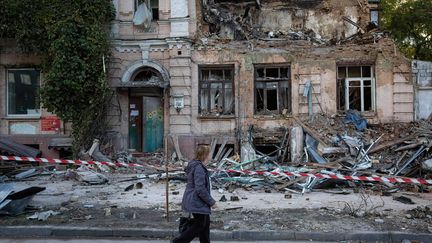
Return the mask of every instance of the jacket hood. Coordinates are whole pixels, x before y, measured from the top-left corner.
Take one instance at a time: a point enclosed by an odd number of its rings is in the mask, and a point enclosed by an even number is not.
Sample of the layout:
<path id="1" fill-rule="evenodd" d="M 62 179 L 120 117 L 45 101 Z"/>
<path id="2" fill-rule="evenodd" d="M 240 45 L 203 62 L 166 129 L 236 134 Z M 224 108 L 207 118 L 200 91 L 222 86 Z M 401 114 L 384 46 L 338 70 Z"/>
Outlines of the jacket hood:
<path id="1" fill-rule="evenodd" d="M 201 164 L 201 161 L 195 160 L 191 160 L 188 164 L 185 170 L 185 171 L 187 174 L 193 170 L 197 165 Z"/>

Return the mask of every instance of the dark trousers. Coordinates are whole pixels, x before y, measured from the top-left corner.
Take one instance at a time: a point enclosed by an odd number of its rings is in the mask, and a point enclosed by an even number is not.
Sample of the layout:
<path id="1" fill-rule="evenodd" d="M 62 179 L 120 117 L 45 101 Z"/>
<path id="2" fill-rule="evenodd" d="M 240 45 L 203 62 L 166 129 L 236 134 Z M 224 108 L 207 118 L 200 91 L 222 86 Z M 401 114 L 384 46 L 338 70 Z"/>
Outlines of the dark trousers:
<path id="1" fill-rule="evenodd" d="M 193 225 L 185 231 L 175 238 L 173 239 L 173 243 L 188 243 L 192 241 L 195 237 L 199 237 L 200 243 L 210 243 L 210 216 L 206 214 L 199 214 L 193 213 L 194 221 Z"/>

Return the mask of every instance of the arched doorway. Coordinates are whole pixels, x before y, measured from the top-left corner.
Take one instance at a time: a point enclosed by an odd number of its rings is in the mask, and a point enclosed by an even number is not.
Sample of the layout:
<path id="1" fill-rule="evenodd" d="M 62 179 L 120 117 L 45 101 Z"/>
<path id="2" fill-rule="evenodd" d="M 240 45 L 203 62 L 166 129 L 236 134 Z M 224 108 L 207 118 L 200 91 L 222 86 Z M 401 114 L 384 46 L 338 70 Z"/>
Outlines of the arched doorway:
<path id="1" fill-rule="evenodd" d="M 128 69 L 122 79 L 123 87 L 128 87 L 128 149 L 142 152 L 153 152 L 159 149 L 163 148 L 164 128 L 164 92 L 169 82 L 167 78 L 165 70 L 158 65 L 153 63 L 143 64 L 142 62 L 134 65 Z"/>

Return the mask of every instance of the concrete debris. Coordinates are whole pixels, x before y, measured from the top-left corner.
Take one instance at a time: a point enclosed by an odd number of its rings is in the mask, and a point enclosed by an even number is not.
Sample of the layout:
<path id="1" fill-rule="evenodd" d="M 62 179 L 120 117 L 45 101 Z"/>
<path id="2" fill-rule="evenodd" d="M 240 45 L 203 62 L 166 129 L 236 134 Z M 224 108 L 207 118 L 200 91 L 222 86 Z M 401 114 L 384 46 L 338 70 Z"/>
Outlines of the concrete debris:
<path id="1" fill-rule="evenodd" d="M 22 179 L 28 178 L 32 176 L 36 175 L 39 173 L 35 170 L 37 169 L 32 168 L 34 169 L 30 169 L 15 175 L 14 177 L 19 180 Z"/>
<path id="2" fill-rule="evenodd" d="M 134 184 L 132 184 L 130 185 L 125 188 L 124 191 L 129 191 L 135 189 L 141 189 L 143 188 L 143 184 L 142 182 L 138 182 Z"/>
<path id="3" fill-rule="evenodd" d="M 422 162 L 422 169 L 426 170 L 427 171 L 432 172 L 432 159 L 429 159 Z"/>
<path id="4" fill-rule="evenodd" d="M 428 219 L 432 219 L 432 205 L 428 205 L 430 206 L 423 206 L 425 207 L 419 206 L 413 209 L 407 211 L 413 218 L 418 218 L 422 219 L 424 218 Z"/>
<path id="5" fill-rule="evenodd" d="M 227 173 L 226 170 L 248 170 L 252 171 L 333 174 L 356 176 L 388 175 L 414 177 L 430 179 L 431 173 L 432 121 L 426 120 L 413 123 L 374 124 L 362 122 L 360 130 L 356 123 L 346 123 L 344 116 L 329 116 L 321 114 L 313 114 L 312 117 L 295 117 L 292 121 L 293 126 L 268 129 L 258 128 L 251 124 L 241 135 L 242 142 L 236 150 L 230 146 L 226 137 L 215 139 L 211 142 L 212 160 L 209 165 L 213 189 L 217 189 L 221 195 L 219 201 L 228 204 L 241 203 L 245 197 L 235 192 L 239 188 L 269 193 L 277 191 L 282 193 L 281 198 L 290 199 L 307 193 L 322 192 L 330 194 L 345 195 L 352 193 L 359 194 L 359 188 L 372 195 L 389 196 L 398 191 L 431 192 L 431 186 L 390 183 L 350 181 L 290 176 L 283 174 L 250 175 L 242 173 Z M 184 170 L 185 164 L 182 159 L 172 156 L 173 161 L 167 162 L 163 153 L 159 151 L 153 153 L 123 152 L 110 155 L 96 139 L 93 145 L 86 154 L 91 157 L 99 153 L 113 161 L 119 159 L 126 163 L 131 162 L 143 165 L 135 171 L 136 175 L 123 178 L 120 182 L 130 182 L 117 187 L 121 193 L 134 195 L 142 193 L 124 193 L 124 191 L 147 188 L 146 181 L 158 181 L 168 176 L 170 183 L 176 185 L 186 181 Z M 44 173 L 51 174 L 52 181 L 57 178 L 76 180 L 91 186 L 109 183 L 108 173 L 128 174 L 132 170 L 128 168 L 103 168 L 91 166 L 82 166 L 78 168 L 60 166 L 47 168 Z M 0 189 L 0 209 L 3 214 L 15 215 L 23 212 L 31 198 L 38 191 L 32 190 L 33 194 L 26 193 L 18 197 L 11 186 Z M 8 174 L 7 180 L 20 180 L 26 178 L 41 170 L 34 168 L 20 168 L 20 173 Z M 415 203 L 409 198 L 402 196 L 392 198 L 407 205 Z M 363 215 L 364 211 L 358 210 L 351 204 L 349 213 L 356 216 Z M 172 197 L 178 197 L 181 193 L 177 187 L 171 187 Z M 46 220 L 51 214 L 38 214 L 38 220 Z M 84 208 L 95 207 L 93 203 L 85 203 Z M 221 194 L 234 192 L 235 196 Z M 78 202 L 72 196 L 70 203 Z M 414 213 L 410 213 L 411 217 L 416 217 Z M 107 211 L 104 215 L 112 215 Z M 32 218 L 37 219 L 35 214 Z"/>
<path id="6" fill-rule="evenodd" d="M 428 152 L 431 146 L 432 136 L 428 129 L 432 128 L 431 121 L 422 121 L 412 124 L 399 123 L 379 125 L 370 124 L 355 116 L 360 114 L 352 110 L 350 119 L 354 118 L 361 123 L 346 123 L 346 119 L 337 117 L 330 117 L 320 114 L 315 114 L 313 119 L 302 120 L 298 118 L 293 119 L 301 126 L 296 129 L 280 129 L 273 131 L 263 131 L 250 126 L 246 134 L 245 142 L 241 148 L 242 154 L 255 154 L 255 156 L 243 156 L 242 160 L 234 156 L 216 161 L 212 166 L 218 169 L 211 176 L 215 186 L 224 190 L 233 191 L 237 186 L 249 190 L 260 190 L 264 192 L 273 190 L 306 193 L 316 190 L 343 186 L 354 189 L 359 186 L 366 186 L 363 182 L 310 178 L 304 178 L 280 175 L 254 175 L 227 173 L 222 170 L 243 170 L 276 172 L 280 171 L 331 174 L 353 175 L 358 176 L 363 175 L 368 176 L 377 174 L 395 176 L 401 175 L 412 177 L 430 178 L 430 171 L 428 166 L 431 156 Z M 375 183 L 368 183 L 372 190 L 376 190 L 383 194 L 388 194 L 403 188 L 409 188 L 410 185 L 383 182 L 380 186 Z M 430 191 L 431 187 L 423 186 L 416 186 L 425 192 Z M 285 148 L 291 146 L 287 154 L 293 153 L 297 156 L 288 156 L 283 152 Z M 299 154 L 300 149 L 296 147 L 303 142 L 305 146 L 304 150 Z M 291 139 L 286 139 L 287 135 L 285 131 L 291 131 Z M 268 138 L 275 136 L 273 140 Z M 289 158 L 295 158 L 294 162 Z"/>
<path id="7" fill-rule="evenodd" d="M 54 216 L 60 214 L 60 212 L 52 211 L 54 210 L 50 210 L 48 211 L 42 212 L 38 212 L 31 216 L 27 217 L 27 219 L 34 220 L 42 221 L 46 221 L 50 216 Z"/>
<path id="8" fill-rule="evenodd" d="M 413 200 L 409 198 L 404 196 L 397 196 L 399 197 L 394 197 L 392 198 L 396 201 L 398 201 L 405 204 L 416 204 L 412 201 Z"/>
<path id="9" fill-rule="evenodd" d="M 104 175 L 100 173 L 91 170 L 86 166 L 82 166 L 75 170 L 68 169 L 66 173 L 66 178 L 69 178 L 77 180 L 91 185 L 104 184 L 109 182 L 109 179 Z"/>
<path id="10" fill-rule="evenodd" d="M 209 45 L 209 39 L 214 39 L 224 43 L 227 40 L 235 40 L 240 41 L 245 40 L 249 42 L 256 40 L 265 42 L 291 40 L 294 41 L 306 41 L 313 45 L 321 46 L 328 45 L 336 45 L 351 42 L 363 44 L 368 43 L 375 43 L 384 36 L 384 32 L 380 31 L 377 26 L 361 19 L 360 17 L 353 13 L 349 16 L 345 16 L 340 13 L 350 13 L 342 4 L 335 6 L 329 6 L 328 1 L 228 1 L 202 0 L 202 14 L 204 18 L 201 24 L 208 32 L 202 31 L 197 38 L 204 45 Z M 321 22 L 329 22 L 328 18 L 337 19 L 339 23 L 345 21 L 346 25 L 342 24 L 331 23 L 333 32 L 328 31 L 324 31 Z"/>

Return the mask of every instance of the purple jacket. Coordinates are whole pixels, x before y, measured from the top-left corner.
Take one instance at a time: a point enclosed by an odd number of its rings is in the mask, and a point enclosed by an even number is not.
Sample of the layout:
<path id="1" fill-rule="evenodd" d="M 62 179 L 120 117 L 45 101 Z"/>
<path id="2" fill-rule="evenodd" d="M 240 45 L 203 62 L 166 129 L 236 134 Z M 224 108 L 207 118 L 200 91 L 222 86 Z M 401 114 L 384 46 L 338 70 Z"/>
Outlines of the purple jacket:
<path id="1" fill-rule="evenodd" d="M 208 171 L 202 163 L 201 161 L 195 160 L 191 160 L 186 168 L 187 179 L 187 183 L 182 202 L 182 209 L 190 213 L 207 214 L 211 214 L 211 208 L 216 202 L 210 194 L 210 184 L 209 180 Z"/>

